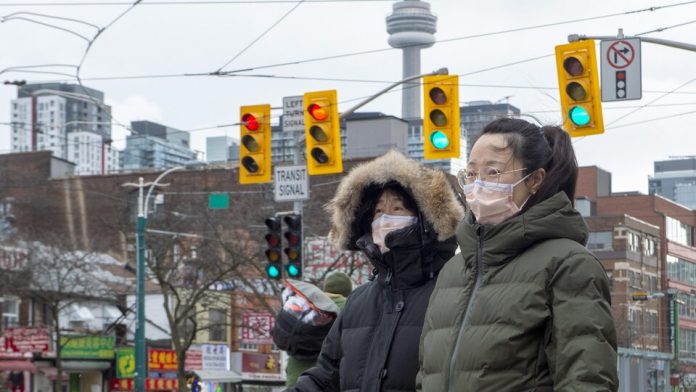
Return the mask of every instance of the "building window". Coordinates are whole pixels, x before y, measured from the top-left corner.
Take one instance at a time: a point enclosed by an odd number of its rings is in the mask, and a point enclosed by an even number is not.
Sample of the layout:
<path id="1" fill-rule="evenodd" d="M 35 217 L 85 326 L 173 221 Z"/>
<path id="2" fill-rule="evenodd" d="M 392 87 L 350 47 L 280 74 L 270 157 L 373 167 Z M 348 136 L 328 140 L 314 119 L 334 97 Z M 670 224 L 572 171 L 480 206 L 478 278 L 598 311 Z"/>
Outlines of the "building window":
<path id="1" fill-rule="evenodd" d="M 226 328 L 225 311 L 220 309 L 209 309 L 209 341 L 226 341 Z"/>
<path id="2" fill-rule="evenodd" d="M 684 245 L 693 246 L 693 227 L 668 216 L 665 218 L 666 228 L 666 236 L 668 240 Z"/>
<path id="3" fill-rule="evenodd" d="M 613 238 L 613 234 L 610 230 L 606 232 L 593 232 L 589 233 L 589 237 L 588 241 L 587 248 L 591 250 L 612 250 L 613 248 L 612 244 Z"/>
<path id="4" fill-rule="evenodd" d="M 656 243 L 654 239 L 647 237 L 643 239 L 643 254 L 646 256 L 654 256 L 656 253 L 655 245 Z"/>
<path id="5" fill-rule="evenodd" d="M 2 306 L 2 329 L 13 327 L 17 326 L 19 319 L 19 299 L 3 298 L 5 299 L 0 299 Z"/>
<path id="6" fill-rule="evenodd" d="M 637 233 L 631 232 L 629 232 L 627 238 L 627 250 L 631 251 L 632 252 L 639 252 L 640 246 L 640 237 Z"/>
<path id="7" fill-rule="evenodd" d="M 696 286 L 696 263 L 680 258 L 671 255 L 667 255 L 667 275 L 669 279 L 674 280 L 694 286 Z"/>

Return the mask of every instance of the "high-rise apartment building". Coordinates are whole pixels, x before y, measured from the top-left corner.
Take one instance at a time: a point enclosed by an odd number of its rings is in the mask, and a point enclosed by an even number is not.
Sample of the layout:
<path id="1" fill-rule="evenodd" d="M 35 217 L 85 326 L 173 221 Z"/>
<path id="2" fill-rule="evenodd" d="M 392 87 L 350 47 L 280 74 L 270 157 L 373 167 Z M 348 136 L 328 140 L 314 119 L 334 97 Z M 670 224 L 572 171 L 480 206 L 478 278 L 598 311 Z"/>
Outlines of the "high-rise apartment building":
<path id="1" fill-rule="evenodd" d="M 239 160 L 239 144 L 238 140 L 227 136 L 219 136 L 215 137 L 210 137 L 206 138 L 206 162 L 223 162 Z"/>
<path id="2" fill-rule="evenodd" d="M 18 87 L 18 98 L 11 101 L 11 114 L 12 128 L 11 143 L 13 152 L 46 150 L 50 150 L 54 156 L 75 163 L 75 174 L 104 174 L 118 170 L 118 151 L 111 147 L 111 108 L 104 103 L 104 95 L 101 91 L 73 84 L 55 83 L 37 83 Z"/>
<path id="3" fill-rule="evenodd" d="M 123 153 L 123 168 L 129 170 L 136 170 L 146 168 L 163 169 L 186 164 L 196 160 L 197 154 L 190 147 L 190 135 L 187 131 L 183 131 L 150 121 L 132 121 L 131 127 L 135 133 L 127 137 L 126 147 Z"/>
<path id="4" fill-rule="evenodd" d="M 680 157 L 668 160 L 654 162 L 654 176 L 649 177 L 649 193 L 660 195 L 674 201 L 691 209 L 696 210 L 696 156 L 690 156 L 686 157 Z"/>
<path id="5" fill-rule="evenodd" d="M 513 117 L 521 115 L 520 109 L 508 103 L 492 103 L 489 101 L 471 101 L 464 106 L 460 107 L 460 121 L 462 128 L 462 137 L 466 139 L 466 153 L 464 156 L 465 161 L 469 157 L 473 144 L 480 135 L 486 125 L 494 120 L 504 117 Z"/>

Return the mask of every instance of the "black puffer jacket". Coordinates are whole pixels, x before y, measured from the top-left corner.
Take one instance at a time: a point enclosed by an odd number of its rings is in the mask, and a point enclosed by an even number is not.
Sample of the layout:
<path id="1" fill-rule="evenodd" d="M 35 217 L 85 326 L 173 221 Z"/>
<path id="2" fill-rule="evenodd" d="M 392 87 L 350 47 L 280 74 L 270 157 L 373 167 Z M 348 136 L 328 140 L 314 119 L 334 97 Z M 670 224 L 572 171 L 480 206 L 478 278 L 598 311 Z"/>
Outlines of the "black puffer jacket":
<path id="1" fill-rule="evenodd" d="M 345 249 L 362 249 L 369 257 L 377 272 L 376 279 L 355 290 L 325 340 L 316 366 L 301 375 L 292 391 L 334 391 L 363 392 L 380 391 L 391 392 L 415 390 L 415 380 L 418 369 L 418 344 L 429 297 L 433 289 L 437 275 L 444 264 L 454 253 L 457 245 L 453 236 L 457 221 L 463 217 L 463 211 L 443 173 L 427 169 L 395 152 L 391 152 L 354 170 L 343 180 L 331 204 L 333 225 L 331 236 L 337 247 Z M 411 195 L 418 205 L 419 223 L 386 235 L 385 243 L 390 250 L 383 255 L 376 251 L 369 232 L 365 232 L 360 222 L 369 211 L 364 211 L 362 199 L 375 189 L 391 183 L 398 183 Z"/>

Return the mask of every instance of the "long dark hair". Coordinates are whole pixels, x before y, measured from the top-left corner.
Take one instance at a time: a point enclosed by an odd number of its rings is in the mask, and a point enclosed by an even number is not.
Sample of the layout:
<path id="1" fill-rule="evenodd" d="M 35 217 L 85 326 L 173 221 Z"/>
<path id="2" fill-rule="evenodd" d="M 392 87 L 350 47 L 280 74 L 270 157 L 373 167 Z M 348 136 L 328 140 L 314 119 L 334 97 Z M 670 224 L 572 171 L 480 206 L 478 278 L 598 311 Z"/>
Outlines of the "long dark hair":
<path id="1" fill-rule="evenodd" d="M 545 200 L 562 190 L 573 204 L 578 173 L 578 166 L 571 140 L 567 132 L 556 126 L 547 126 L 539 127 L 524 120 L 507 118 L 500 118 L 488 124 L 480 134 L 502 134 L 507 142 L 506 148 L 510 148 L 515 158 L 520 160 L 526 168 L 525 175 L 541 168 L 546 169 L 546 176 L 536 193 L 532 195 L 524 206 L 523 211 Z"/>

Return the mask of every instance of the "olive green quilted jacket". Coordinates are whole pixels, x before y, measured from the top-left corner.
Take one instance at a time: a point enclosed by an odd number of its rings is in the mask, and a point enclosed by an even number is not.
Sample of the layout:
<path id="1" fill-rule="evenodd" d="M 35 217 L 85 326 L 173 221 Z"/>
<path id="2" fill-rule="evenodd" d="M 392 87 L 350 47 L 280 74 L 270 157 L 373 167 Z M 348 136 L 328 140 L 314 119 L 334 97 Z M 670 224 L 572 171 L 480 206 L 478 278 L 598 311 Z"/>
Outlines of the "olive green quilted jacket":
<path id="1" fill-rule="evenodd" d="M 609 282 L 601 263 L 585 248 L 588 232 L 583 219 L 573 208 L 565 193 L 561 192 L 521 214 L 495 226 L 478 225 L 470 212 L 457 229 L 457 238 L 462 252 L 450 260 L 442 270 L 430 299 L 420 343 L 420 371 L 416 380 L 419 390 L 430 392 L 442 391 L 455 392 L 515 392 L 616 391 L 618 387 L 616 363 L 616 334 L 611 312 Z"/>

